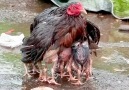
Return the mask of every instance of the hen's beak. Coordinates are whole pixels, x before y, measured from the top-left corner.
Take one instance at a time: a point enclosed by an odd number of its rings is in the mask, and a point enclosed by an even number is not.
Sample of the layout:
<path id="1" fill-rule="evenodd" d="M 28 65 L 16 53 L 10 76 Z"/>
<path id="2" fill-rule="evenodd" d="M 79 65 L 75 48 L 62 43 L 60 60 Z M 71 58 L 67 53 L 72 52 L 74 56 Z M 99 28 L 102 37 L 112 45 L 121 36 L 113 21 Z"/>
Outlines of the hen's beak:
<path id="1" fill-rule="evenodd" d="M 86 14 L 87 16 L 87 13 L 85 9 L 83 9 L 82 11 L 81 9 L 81 14 L 85 16 Z"/>

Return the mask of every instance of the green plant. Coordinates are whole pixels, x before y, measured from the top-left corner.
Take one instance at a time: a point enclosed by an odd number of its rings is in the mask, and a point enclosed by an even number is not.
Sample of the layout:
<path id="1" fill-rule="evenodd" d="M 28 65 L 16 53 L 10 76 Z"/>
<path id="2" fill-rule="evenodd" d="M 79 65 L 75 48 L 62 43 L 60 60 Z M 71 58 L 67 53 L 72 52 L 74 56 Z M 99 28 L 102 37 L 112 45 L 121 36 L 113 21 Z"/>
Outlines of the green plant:
<path id="1" fill-rule="evenodd" d="M 113 2 L 114 7 L 113 11 L 114 9 L 114 14 L 115 14 L 120 17 L 122 18 L 123 17 L 128 17 L 129 15 L 129 0 L 112 0 Z"/>

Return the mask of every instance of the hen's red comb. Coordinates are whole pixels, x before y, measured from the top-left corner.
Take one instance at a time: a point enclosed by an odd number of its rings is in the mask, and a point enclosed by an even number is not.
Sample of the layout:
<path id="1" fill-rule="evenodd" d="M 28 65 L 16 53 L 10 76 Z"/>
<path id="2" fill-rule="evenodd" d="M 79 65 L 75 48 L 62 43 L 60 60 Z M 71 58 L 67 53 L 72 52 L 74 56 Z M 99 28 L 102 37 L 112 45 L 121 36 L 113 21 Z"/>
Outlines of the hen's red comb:
<path id="1" fill-rule="evenodd" d="M 78 3 L 71 4 L 67 9 L 67 14 L 70 15 L 76 16 L 80 15 L 82 9 L 83 10 L 84 9 L 81 3 L 77 2 Z"/>

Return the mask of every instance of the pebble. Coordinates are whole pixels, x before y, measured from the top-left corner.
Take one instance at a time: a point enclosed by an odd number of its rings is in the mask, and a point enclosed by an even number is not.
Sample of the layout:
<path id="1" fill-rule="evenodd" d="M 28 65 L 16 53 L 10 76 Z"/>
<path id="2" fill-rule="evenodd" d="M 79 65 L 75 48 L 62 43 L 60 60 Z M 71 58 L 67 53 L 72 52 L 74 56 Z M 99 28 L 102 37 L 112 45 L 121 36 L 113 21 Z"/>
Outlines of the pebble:
<path id="1" fill-rule="evenodd" d="M 42 87 L 37 87 L 30 90 L 55 90 L 53 88 L 41 86 Z"/>
<path id="2" fill-rule="evenodd" d="M 129 31 L 129 25 L 120 25 L 118 29 L 120 30 L 118 31 Z"/>

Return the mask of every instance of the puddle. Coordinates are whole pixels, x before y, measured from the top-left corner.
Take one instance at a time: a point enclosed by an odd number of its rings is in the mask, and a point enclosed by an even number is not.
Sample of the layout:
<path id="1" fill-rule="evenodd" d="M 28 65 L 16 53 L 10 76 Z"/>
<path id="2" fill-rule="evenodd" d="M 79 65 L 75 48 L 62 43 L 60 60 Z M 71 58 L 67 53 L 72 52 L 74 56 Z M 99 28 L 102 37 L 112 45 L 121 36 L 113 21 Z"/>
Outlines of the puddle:
<path id="1" fill-rule="evenodd" d="M 36 82 L 35 79 L 22 79 L 23 77 L 24 70 L 22 62 L 20 61 L 21 57 L 19 49 L 21 47 L 10 49 L 11 48 L 6 48 L 0 47 L 0 80 L 1 78 L 0 85 L 0 90 L 29 90 L 32 88 L 39 86 L 48 86 L 54 88 L 54 90 L 76 90 L 88 90 L 128 90 L 129 88 L 129 84 L 128 86 L 129 81 L 129 77 L 127 77 L 129 73 L 129 52 L 128 54 L 129 46 L 129 42 L 128 33 L 123 33 L 118 31 L 118 27 L 122 24 L 126 24 L 129 25 L 129 21 L 122 21 L 114 18 L 112 15 L 108 14 L 96 13 L 88 12 L 87 19 L 88 19 L 93 22 L 100 28 L 101 32 L 101 39 L 99 45 L 100 48 L 97 51 L 98 55 L 97 57 L 93 56 L 92 55 L 93 63 L 93 75 L 95 78 L 91 80 L 86 82 L 83 86 L 74 86 L 65 81 L 62 81 L 62 85 L 61 86 L 57 86 L 44 84 L 40 82 Z M 0 19 L 0 33 L 5 32 L 11 29 L 15 30 L 14 34 L 21 32 L 25 34 L 25 36 L 29 36 L 29 26 L 35 16 L 40 12 L 46 8 L 52 6 L 52 4 L 48 4 L 41 2 L 37 0 L 0 0 L 0 12 L 1 10 Z"/>
<path id="2" fill-rule="evenodd" d="M 96 68 L 103 70 L 104 70 L 114 73 L 128 74 L 129 72 L 129 66 L 128 68 L 129 62 L 129 57 L 127 52 L 129 48 L 127 47 L 118 48 L 117 46 L 117 48 L 115 47 L 116 48 L 110 47 L 105 47 L 107 48 L 102 48 L 98 50 L 98 56 L 93 58 L 94 62 L 93 67 Z"/>

